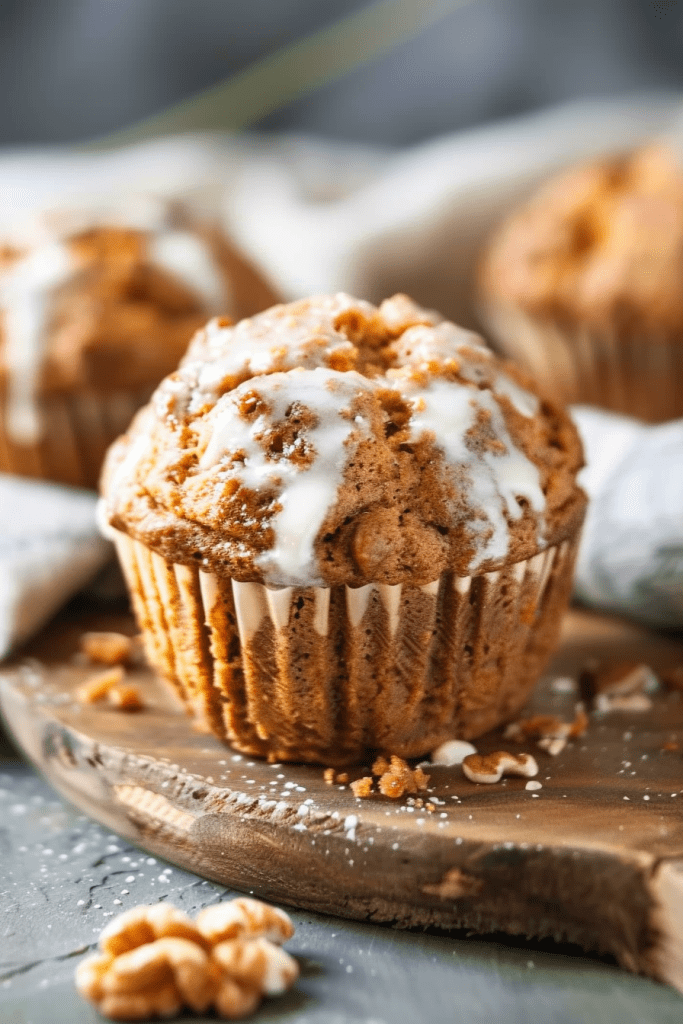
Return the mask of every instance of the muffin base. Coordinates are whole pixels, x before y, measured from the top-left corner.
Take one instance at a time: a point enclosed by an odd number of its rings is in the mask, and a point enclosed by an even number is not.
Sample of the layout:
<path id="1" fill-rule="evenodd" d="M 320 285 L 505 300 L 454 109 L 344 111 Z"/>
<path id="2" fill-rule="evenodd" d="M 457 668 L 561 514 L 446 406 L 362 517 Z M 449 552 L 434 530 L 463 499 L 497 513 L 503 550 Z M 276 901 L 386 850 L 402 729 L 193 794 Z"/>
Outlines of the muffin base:
<path id="1" fill-rule="evenodd" d="M 683 341 L 670 341 L 661 338 L 621 337 L 616 333 L 575 330 L 548 320 L 538 320 L 517 310 L 488 306 L 482 312 L 482 317 L 500 351 L 527 369 L 534 377 L 542 389 L 565 404 L 579 403 L 590 404 L 635 417 L 652 424 L 683 417 Z"/>
<path id="2" fill-rule="evenodd" d="M 117 533 L 115 541 L 152 666 L 173 685 L 190 712 L 205 722 L 212 732 L 238 750 L 277 761 L 288 760 L 338 765 L 356 763 L 375 750 L 411 758 L 423 755 L 448 738 L 473 738 L 517 714 L 528 698 L 557 642 L 562 616 L 569 599 L 578 535 L 497 572 L 462 578 L 449 573 L 423 587 L 371 585 L 355 589 L 346 587 L 269 589 L 258 583 L 242 583 L 183 565 L 169 563 L 141 543 Z"/>
<path id="3" fill-rule="evenodd" d="M 42 432 L 35 442 L 26 444 L 17 442 L 6 426 L 6 401 L 0 396 L 0 471 L 13 474 L 95 489 L 106 452 L 111 443 L 127 429 L 134 414 L 149 398 L 151 388 L 140 392 L 57 394 L 43 396 L 37 400 Z"/>

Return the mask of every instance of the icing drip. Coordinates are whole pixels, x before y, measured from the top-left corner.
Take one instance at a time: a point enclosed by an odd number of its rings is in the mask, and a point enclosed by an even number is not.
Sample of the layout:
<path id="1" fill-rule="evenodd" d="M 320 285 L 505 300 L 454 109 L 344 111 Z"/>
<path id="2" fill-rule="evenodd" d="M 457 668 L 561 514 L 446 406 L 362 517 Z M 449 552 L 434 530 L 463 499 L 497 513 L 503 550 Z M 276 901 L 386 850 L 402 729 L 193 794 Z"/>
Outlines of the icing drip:
<path id="1" fill-rule="evenodd" d="M 309 369 L 328 364 L 336 357 L 352 359 L 356 350 L 345 334 L 335 328 L 334 323 L 338 315 L 349 308 L 358 309 L 370 316 L 376 312 L 373 306 L 341 293 L 318 301 L 314 304 L 303 302 L 287 306 L 277 306 L 233 326 L 222 326 L 220 320 L 211 320 L 198 340 L 198 345 L 192 344 L 185 362 L 189 367 L 198 349 L 202 364 L 197 371 L 197 381 L 200 394 L 197 400 L 200 406 L 207 396 L 219 394 L 222 390 L 250 377 L 298 368 Z"/>
<path id="2" fill-rule="evenodd" d="M 3 324 L 5 336 L 4 359 L 8 372 L 8 401 L 6 417 L 7 430 L 17 443 L 29 444 L 37 441 L 41 433 L 41 424 L 35 398 L 41 366 L 53 292 L 68 280 L 75 269 L 67 247 L 57 241 L 35 250 L 9 267 L 0 280 L 0 300 L 4 313 Z"/>
<path id="3" fill-rule="evenodd" d="M 509 530 L 506 515 L 515 520 L 522 518 L 523 510 L 518 499 L 523 497 L 540 517 L 545 509 L 545 497 L 541 488 L 539 469 L 514 444 L 507 429 L 501 409 L 492 393 L 441 379 L 433 379 L 426 388 L 409 383 L 402 388 L 405 394 L 415 391 L 414 409 L 410 422 L 411 431 L 416 438 L 425 433 L 432 434 L 453 468 L 465 470 L 468 490 L 467 504 L 481 516 L 472 520 L 470 529 L 474 530 L 477 550 L 471 566 L 474 570 L 486 560 L 504 558 L 508 552 Z M 495 439 L 504 445 L 505 451 L 486 448 L 473 449 L 467 446 L 467 432 L 475 425 L 479 411 L 486 413 Z"/>
<path id="4" fill-rule="evenodd" d="M 507 374 L 496 367 L 493 354 L 483 343 L 479 336 L 449 322 L 441 322 L 431 327 L 419 325 L 409 328 L 393 346 L 400 363 L 427 371 L 454 368 L 464 380 L 477 384 L 491 380 L 493 392 L 506 397 L 521 415 L 531 417 L 537 413 L 540 404 L 537 396 L 527 391 L 519 385 Z"/>
<path id="5" fill-rule="evenodd" d="M 426 431 L 432 433 L 452 467 L 464 469 L 469 480 L 468 502 L 481 516 L 472 520 L 472 528 L 477 536 L 477 551 L 473 569 L 486 560 L 506 557 L 509 544 L 508 516 L 514 520 L 520 519 L 524 512 L 517 498 L 524 498 L 539 516 L 545 511 L 545 497 L 540 486 L 540 471 L 514 444 L 507 429 L 504 417 L 495 396 L 506 397 L 521 416 L 531 417 L 539 410 L 538 398 L 518 385 L 511 377 L 496 367 L 493 355 L 477 335 L 445 321 L 433 326 L 414 326 L 405 331 L 394 347 L 402 369 L 390 373 L 403 393 L 415 400 L 410 425 L 416 436 Z M 505 450 L 491 449 L 475 450 L 465 442 L 482 411 L 488 419 L 492 433 Z M 482 386 L 474 388 L 437 376 L 426 385 L 406 372 L 406 367 L 429 373 L 451 371 L 469 383 Z"/>
<path id="6" fill-rule="evenodd" d="M 226 280 L 219 270 L 209 248 L 199 235 L 187 231 L 163 230 L 152 235 L 148 249 L 149 258 L 151 262 L 178 278 L 202 298 L 207 312 L 212 313 L 228 310 L 232 304 Z"/>
<path id="7" fill-rule="evenodd" d="M 362 416 L 351 416 L 353 399 L 364 391 L 373 391 L 373 384 L 355 372 L 344 373 L 318 368 L 271 375 L 244 385 L 220 399 L 210 415 L 210 436 L 198 468 L 206 470 L 220 463 L 224 453 L 242 451 L 242 461 L 226 464 L 221 474 L 252 490 L 273 489 L 280 508 L 269 521 L 275 536 L 274 546 L 256 559 L 266 583 L 273 586 L 299 585 L 302 578 L 308 578 L 313 586 L 321 582 L 315 567 L 314 542 L 330 508 L 334 504 L 348 454 L 348 441 L 369 435 L 370 425 Z M 315 415 L 315 425 L 303 428 L 292 448 L 282 450 L 282 458 L 274 459 L 262 442 L 264 434 L 272 425 L 284 420 L 293 403 L 299 403 Z M 240 411 L 239 403 L 248 391 L 257 391 L 269 403 L 269 412 L 248 423 Z M 303 465 L 291 460 L 294 446 L 301 451 L 313 449 L 313 458 Z"/>
<path id="8" fill-rule="evenodd" d="M 529 418 L 535 415 L 538 411 L 540 403 L 538 397 L 525 390 L 506 374 L 498 372 L 495 377 L 493 388 L 494 392 L 498 395 L 507 397 L 516 410 L 522 415 Z"/>

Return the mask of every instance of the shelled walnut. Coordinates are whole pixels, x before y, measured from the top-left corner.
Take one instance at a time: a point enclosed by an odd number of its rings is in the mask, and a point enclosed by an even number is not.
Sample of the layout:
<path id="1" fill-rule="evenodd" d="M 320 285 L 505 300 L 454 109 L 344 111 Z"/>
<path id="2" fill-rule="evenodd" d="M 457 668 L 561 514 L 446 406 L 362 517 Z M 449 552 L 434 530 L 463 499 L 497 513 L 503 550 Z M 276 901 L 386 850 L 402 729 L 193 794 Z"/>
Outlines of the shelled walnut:
<path id="1" fill-rule="evenodd" d="M 118 916 L 104 929 L 99 939 L 100 951 L 81 962 L 76 971 L 76 985 L 80 994 L 94 1004 L 100 1013 L 114 1020 L 141 1020 L 178 1015 L 185 1006 L 201 1014 L 212 1008 L 224 1019 L 238 1019 L 254 1012 L 264 996 L 278 995 L 287 990 L 298 977 L 298 964 L 280 945 L 294 934 L 293 924 L 285 912 L 252 899 L 240 898 L 203 909 L 195 922 L 175 907 L 165 904 L 137 907 Z"/>

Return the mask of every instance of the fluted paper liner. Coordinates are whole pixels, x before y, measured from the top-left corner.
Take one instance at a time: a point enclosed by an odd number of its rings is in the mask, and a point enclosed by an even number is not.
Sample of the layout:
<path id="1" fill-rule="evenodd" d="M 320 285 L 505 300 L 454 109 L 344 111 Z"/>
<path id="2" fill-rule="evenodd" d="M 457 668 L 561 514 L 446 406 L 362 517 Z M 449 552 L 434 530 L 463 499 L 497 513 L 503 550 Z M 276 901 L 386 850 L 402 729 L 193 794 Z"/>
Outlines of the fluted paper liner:
<path id="1" fill-rule="evenodd" d="M 7 408 L 5 399 L 0 395 L 0 471 L 78 486 L 96 488 L 107 448 L 127 429 L 135 412 L 148 400 L 151 388 L 141 392 L 118 392 L 110 394 L 87 393 L 38 396 L 36 400 L 41 430 L 35 442 L 20 443 L 7 427 Z"/>
<path id="2" fill-rule="evenodd" d="M 515 715 L 527 700 L 555 644 L 570 591 L 577 536 L 496 572 L 461 578 L 448 573 L 424 587 L 369 585 L 355 589 L 347 587 L 270 589 L 258 583 L 243 583 L 183 565 L 169 563 L 141 543 L 117 533 L 116 544 L 152 665 L 173 685 L 189 709 L 235 749 L 277 760 L 309 761 L 333 766 L 361 761 L 373 750 L 419 757 L 450 737 L 472 738 Z"/>
<path id="3" fill-rule="evenodd" d="M 528 370 L 544 390 L 566 404 L 578 403 L 594 405 L 652 422 L 663 422 L 683 416 L 683 340 L 671 341 L 661 338 L 622 337 L 617 332 L 581 330 L 532 317 L 516 309 L 490 305 L 483 308 L 482 316 L 502 352 Z"/>

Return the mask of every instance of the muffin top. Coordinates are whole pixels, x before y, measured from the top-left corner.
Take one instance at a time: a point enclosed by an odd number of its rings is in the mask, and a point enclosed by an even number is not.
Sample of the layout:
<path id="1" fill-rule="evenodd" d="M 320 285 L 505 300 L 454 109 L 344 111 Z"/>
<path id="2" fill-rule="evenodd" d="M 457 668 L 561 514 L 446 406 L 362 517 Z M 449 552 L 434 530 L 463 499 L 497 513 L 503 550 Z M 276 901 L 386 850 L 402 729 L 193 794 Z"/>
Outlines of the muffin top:
<path id="1" fill-rule="evenodd" d="M 216 318 L 195 336 L 178 371 L 166 378 L 126 433 L 109 451 L 102 479 L 104 520 L 173 561 L 273 587 L 429 583 L 448 568 L 461 577 L 525 558 L 573 533 L 583 514 L 585 498 L 574 480 L 583 458 L 576 430 L 564 412 L 538 397 L 517 370 L 496 359 L 480 338 L 397 295 L 378 306 L 340 294 L 280 305 L 234 326 Z"/>
<path id="2" fill-rule="evenodd" d="M 653 341 L 683 338 L 683 168 L 673 151 L 663 146 L 650 146 L 629 155 L 576 167 L 547 183 L 529 202 L 509 217 L 494 235 L 482 264 L 480 280 L 484 298 L 511 304 L 532 315 L 603 331 L 614 331 L 630 336 L 644 336 Z"/>
<path id="3" fill-rule="evenodd" d="M 16 441 L 32 441 L 38 429 L 35 397 L 41 393 L 79 389 L 107 392 L 150 388 L 176 366 L 194 332 L 213 312 L 244 316 L 272 304 L 276 297 L 253 269 L 240 258 L 216 229 L 194 223 L 185 209 L 153 197 L 139 197 L 108 208 L 65 211 L 49 220 L 47 216 L 37 222 L 30 244 L 0 246 L 0 384 L 7 391 L 7 427 Z"/>

